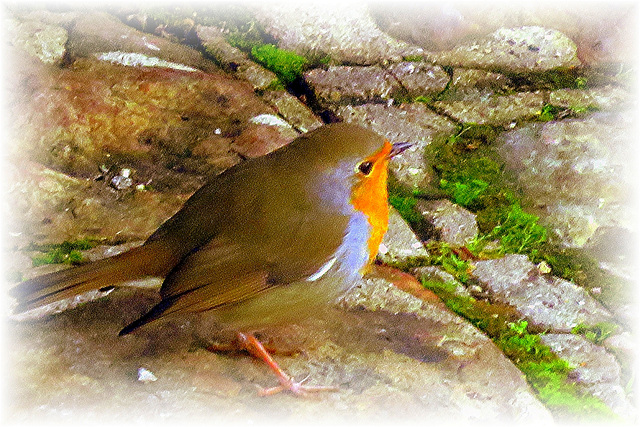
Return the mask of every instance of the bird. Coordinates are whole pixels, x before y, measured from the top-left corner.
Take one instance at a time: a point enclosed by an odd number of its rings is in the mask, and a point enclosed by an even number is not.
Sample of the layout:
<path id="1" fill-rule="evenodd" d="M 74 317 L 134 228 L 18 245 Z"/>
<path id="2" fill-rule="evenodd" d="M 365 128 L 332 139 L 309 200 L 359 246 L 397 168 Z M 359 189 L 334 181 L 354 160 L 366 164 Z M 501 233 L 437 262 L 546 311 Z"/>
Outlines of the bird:
<path id="1" fill-rule="evenodd" d="M 289 323 L 307 317 L 351 288 L 371 267 L 388 226 L 389 213 L 387 184 L 389 160 L 411 146 L 405 142 L 393 144 L 378 133 L 355 124 L 343 123 L 327 124 L 300 136 L 285 146 L 264 156 L 244 161 L 213 177 L 191 196 L 180 210 L 162 224 L 142 245 L 115 256 L 33 278 L 17 285 L 9 293 L 18 301 L 13 311 L 18 313 L 93 290 L 107 288 L 130 281 L 153 276 L 165 278 L 160 289 L 161 301 L 138 319 L 123 328 L 118 335 L 126 335 L 151 322 L 179 315 L 212 312 L 218 322 L 237 331 L 238 342 L 251 354 L 265 361 L 278 378 L 280 385 L 262 390 L 262 394 L 273 394 L 285 390 L 301 395 L 333 387 L 308 386 L 296 381 L 282 370 L 254 335 L 254 331 L 270 326 Z"/>

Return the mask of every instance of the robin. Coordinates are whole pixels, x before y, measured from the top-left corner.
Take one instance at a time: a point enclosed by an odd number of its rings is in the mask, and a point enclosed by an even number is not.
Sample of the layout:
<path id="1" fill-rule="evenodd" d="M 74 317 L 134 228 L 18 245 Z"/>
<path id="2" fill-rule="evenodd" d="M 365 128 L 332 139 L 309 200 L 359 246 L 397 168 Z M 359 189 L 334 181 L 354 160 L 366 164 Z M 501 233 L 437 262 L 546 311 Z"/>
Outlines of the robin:
<path id="1" fill-rule="evenodd" d="M 392 144 L 376 133 L 353 124 L 336 123 L 327 125 L 299 137 L 286 146 L 265 156 L 245 161 L 216 176 L 192 195 L 178 212 L 159 227 L 143 245 L 113 257 L 34 278 L 20 284 L 10 292 L 19 300 L 15 312 L 21 312 L 86 292 L 149 276 L 165 277 L 160 291 L 161 301 L 147 313 L 120 331 L 120 335 L 128 334 L 150 322 L 170 316 L 214 310 L 217 319 L 236 330 L 239 341 L 250 353 L 265 360 L 278 377 L 280 385 L 263 391 L 267 395 L 287 389 L 297 394 L 328 389 L 303 385 L 283 372 L 251 332 L 261 328 L 306 317 L 321 305 L 328 303 L 347 290 L 367 271 L 375 257 L 388 225 L 387 168 L 390 158 L 408 148 L 408 143 Z"/>

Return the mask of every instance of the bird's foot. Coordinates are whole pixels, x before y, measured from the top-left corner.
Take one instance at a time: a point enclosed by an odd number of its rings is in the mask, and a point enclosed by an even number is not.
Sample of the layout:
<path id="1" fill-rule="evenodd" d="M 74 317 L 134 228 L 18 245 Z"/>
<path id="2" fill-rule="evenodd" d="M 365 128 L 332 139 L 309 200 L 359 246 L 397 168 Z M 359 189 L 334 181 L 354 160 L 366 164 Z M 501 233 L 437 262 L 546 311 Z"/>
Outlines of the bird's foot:
<path id="1" fill-rule="evenodd" d="M 333 386 L 307 386 L 303 384 L 306 378 L 298 382 L 294 381 L 292 377 L 288 377 L 283 379 L 279 378 L 281 384 L 277 386 L 263 389 L 259 392 L 259 396 L 270 396 L 285 391 L 289 391 L 295 395 L 304 396 L 308 395 L 309 393 L 320 392 L 338 391 L 339 389 Z"/>
<path id="2" fill-rule="evenodd" d="M 238 340 L 247 351 L 255 357 L 263 360 L 278 378 L 281 385 L 264 389 L 258 393 L 262 396 L 273 395 L 283 391 L 288 391 L 300 396 L 304 396 L 314 392 L 337 391 L 338 387 L 326 386 L 311 386 L 303 385 L 305 379 L 299 382 L 294 381 L 292 377 L 285 373 L 271 356 L 260 342 L 251 334 L 246 334 L 238 332 L 237 335 Z"/>

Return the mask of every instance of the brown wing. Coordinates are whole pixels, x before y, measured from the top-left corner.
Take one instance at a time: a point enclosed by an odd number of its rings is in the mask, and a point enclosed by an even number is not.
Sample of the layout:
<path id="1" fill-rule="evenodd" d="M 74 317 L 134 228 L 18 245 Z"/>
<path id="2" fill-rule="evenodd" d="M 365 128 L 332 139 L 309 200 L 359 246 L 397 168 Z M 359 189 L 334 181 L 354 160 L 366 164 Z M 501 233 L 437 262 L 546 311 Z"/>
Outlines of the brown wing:
<path id="1" fill-rule="evenodd" d="M 264 267 L 242 255 L 240 248 L 236 245 L 215 239 L 184 258 L 166 278 L 161 290 L 162 301 L 141 318 L 124 328 L 119 335 L 125 335 L 145 324 L 170 314 L 202 312 L 245 300 L 276 285 L 269 278 L 269 273 Z"/>

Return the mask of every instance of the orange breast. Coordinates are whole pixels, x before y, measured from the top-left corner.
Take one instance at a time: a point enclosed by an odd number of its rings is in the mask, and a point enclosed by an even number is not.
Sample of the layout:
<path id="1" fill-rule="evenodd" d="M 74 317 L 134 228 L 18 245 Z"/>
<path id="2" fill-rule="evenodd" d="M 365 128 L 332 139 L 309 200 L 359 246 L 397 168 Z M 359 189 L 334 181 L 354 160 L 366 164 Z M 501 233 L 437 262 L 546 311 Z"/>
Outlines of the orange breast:
<path id="1" fill-rule="evenodd" d="M 371 234 L 368 241 L 369 259 L 368 266 L 372 263 L 376 256 L 384 235 L 387 231 L 389 215 L 387 184 L 389 155 L 393 146 L 387 140 L 385 143 L 379 151 L 366 160 L 373 162 L 373 167 L 371 173 L 367 176 L 363 176 L 358 184 L 354 187 L 351 202 L 355 209 L 359 210 L 365 214 L 371 227 Z"/>

